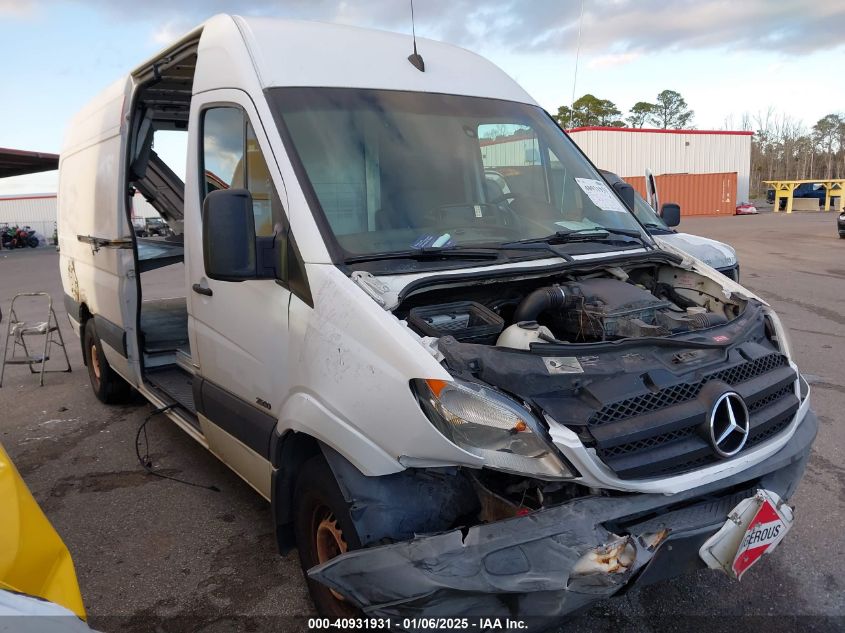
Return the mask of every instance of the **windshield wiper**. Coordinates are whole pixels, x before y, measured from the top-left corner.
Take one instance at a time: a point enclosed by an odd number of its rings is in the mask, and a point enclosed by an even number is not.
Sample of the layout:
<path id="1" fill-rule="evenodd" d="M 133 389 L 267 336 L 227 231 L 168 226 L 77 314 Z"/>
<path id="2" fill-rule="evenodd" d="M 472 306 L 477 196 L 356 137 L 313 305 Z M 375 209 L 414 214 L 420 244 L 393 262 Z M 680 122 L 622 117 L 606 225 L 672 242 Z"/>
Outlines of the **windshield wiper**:
<path id="1" fill-rule="evenodd" d="M 501 254 L 498 250 L 471 248 L 456 246 L 448 247 L 425 247 L 411 250 L 380 253 L 348 257 L 344 262 L 349 263 L 401 259 L 408 259 L 416 261 L 434 261 L 451 259 L 466 260 L 496 260 L 501 258 Z"/>
<path id="2" fill-rule="evenodd" d="M 600 241 L 607 240 L 610 234 L 630 237 L 638 241 L 647 248 L 651 248 L 651 244 L 645 239 L 639 231 L 631 229 L 619 229 L 600 226 L 577 229 L 565 230 L 558 230 L 553 234 L 543 237 L 526 239 L 504 244 L 501 245 L 505 247 L 513 245 L 539 243 L 556 244 L 560 244 L 577 241 Z"/>

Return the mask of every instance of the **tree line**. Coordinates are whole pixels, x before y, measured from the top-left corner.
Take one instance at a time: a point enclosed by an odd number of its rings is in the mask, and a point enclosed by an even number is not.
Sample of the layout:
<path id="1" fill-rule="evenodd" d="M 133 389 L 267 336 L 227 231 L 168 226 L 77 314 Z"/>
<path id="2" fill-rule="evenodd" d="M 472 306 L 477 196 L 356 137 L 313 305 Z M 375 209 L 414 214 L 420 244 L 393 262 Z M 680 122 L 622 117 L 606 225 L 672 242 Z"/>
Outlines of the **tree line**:
<path id="1" fill-rule="evenodd" d="M 768 186 L 763 183 L 767 180 L 796 180 L 845 178 L 845 113 L 827 114 L 809 127 L 785 114 L 779 114 L 771 107 L 764 113 L 759 113 L 753 116 L 747 113 L 743 114 L 737 127 L 730 118 L 725 123 L 726 128 L 738 127 L 743 130 L 753 131 L 751 150 L 751 194 L 761 194 Z"/>
<path id="2" fill-rule="evenodd" d="M 737 123 L 729 116 L 722 129 L 738 129 L 753 132 L 751 147 L 751 193 L 753 197 L 762 194 L 768 186 L 764 184 L 765 180 L 845 178 L 845 113 L 830 113 L 809 127 L 785 114 L 777 114 L 773 107 L 766 112 L 753 115 L 745 112 Z M 568 106 L 561 106 L 554 117 L 564 129 L 589 126 L 673 129 L 694 129 L 694 112 L 680 93 L 672 90 L 662 90 L 652 102 L 639 101 L 632 106 L 626 116 L 612 101 L 585 94 Z"/>
<path id="3" fill-rule="evenodd" d="M 571 106 L 561 106 L 554 117 L 563 128 L 598 126 L 642 128 L 647 125 L 663 129 L 673 129 L 688 128 L 692 125 L 694 114 L 683 97 L 678 92 L 671 90 L 662 90 L 653 103 L 641 101 L 634 104 L 623 120 L 622 113 L 612 101 L 598 98 L 591 94 L 586 94 L 573 102 Z"/>

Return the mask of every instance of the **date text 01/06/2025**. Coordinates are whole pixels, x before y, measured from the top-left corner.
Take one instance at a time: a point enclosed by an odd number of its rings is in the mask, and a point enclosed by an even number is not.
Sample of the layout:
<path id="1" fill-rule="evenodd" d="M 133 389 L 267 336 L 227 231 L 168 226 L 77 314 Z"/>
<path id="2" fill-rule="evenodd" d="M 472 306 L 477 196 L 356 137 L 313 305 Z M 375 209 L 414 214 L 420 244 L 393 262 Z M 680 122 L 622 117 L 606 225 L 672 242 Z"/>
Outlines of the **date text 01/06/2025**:
<path id="1" fill-rule="evenodd" d="M 487 618 L 483 617 L 473 618 L 460 617 L 462 618 L 404 618 L 401 622 L 394 622 L 389 618 L 340 618 L 336 619 L 320 618 L 309 618 L 308 623 L 309 630 L 335 630 L 339 629 L 352 630 L 480 630 L 488 631 L 493 630 L 512 631 L 523 630 L 527 628 L 527 623 L 520 619 L 500 618 Z"/>

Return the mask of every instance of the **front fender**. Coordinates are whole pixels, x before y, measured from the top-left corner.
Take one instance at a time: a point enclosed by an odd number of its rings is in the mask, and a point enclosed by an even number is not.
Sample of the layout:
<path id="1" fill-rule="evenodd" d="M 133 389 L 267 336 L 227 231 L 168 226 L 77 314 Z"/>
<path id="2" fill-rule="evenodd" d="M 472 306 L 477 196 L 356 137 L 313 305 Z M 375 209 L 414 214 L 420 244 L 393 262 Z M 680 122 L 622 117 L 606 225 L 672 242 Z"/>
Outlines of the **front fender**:
<path id="1" fill-rule="evenodd" d="M 370 476 L 388 475 L 405 469 L 397 459 L 387 453 L 370 439 L 324 406 L 311 394 L 300 392 L 290 397 L 285 404 L 276 430 L 277 436 L 282 437 L 288 432 L 293 431 L 307 434 L 333 448 L 342 455 L 365 475 Z"/>

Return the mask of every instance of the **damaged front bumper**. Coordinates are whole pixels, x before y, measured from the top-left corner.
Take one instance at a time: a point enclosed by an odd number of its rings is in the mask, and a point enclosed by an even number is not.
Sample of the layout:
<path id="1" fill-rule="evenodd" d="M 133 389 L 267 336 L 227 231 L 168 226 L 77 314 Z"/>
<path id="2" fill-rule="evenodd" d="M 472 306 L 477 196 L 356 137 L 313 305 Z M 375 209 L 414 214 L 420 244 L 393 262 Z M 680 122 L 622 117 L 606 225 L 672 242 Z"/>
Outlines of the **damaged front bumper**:
<path id="1" fill-rule="evenodd" d="M 673 495 L 643 494 L 586 497 L 519 517 L 347 553 L 309 570 L 309 577 L 343 594 L 368 615 L 394 618 L 464 617 L 521 618 L 529 623 L 553 620 L 633 584 L 653 582 L 705 565 L 698 557 L 698 547 L 723 525 L 729 512 L 741 499 L 753 495 L 756 488 L 765 488 L 788 500 L 802 476 L 819 423 L 810 410 L 788 443 L 770 458 L 738 474 Z"/>

